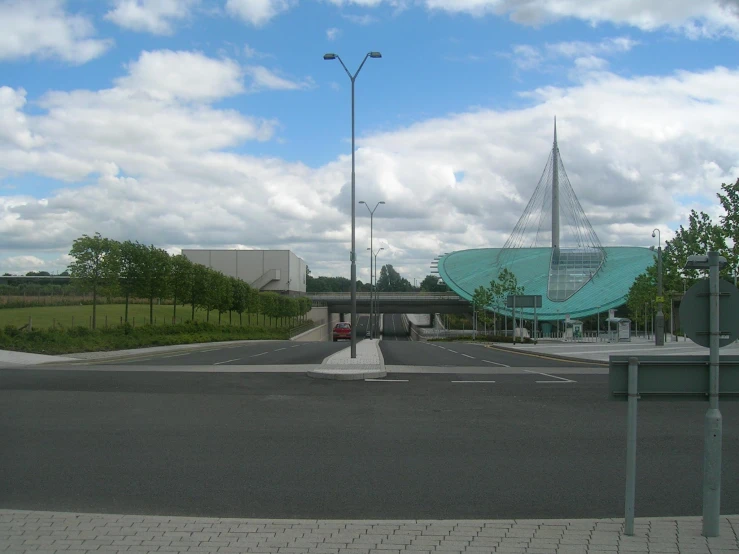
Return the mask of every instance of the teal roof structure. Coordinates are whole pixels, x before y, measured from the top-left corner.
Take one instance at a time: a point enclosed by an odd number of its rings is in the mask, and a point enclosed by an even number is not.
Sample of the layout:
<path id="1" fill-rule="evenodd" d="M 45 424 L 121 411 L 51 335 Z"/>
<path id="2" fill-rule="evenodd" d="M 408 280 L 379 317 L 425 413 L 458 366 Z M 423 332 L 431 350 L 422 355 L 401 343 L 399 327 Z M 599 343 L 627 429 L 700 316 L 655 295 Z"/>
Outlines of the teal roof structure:
<path id="1" fill-rule="evenodd" d="M 497 282 L 499 272 L 505 267 L 515 275 L 519 286 L 524 287 L 524 295 L 542 295 L 542 307 L 536 310 L 536 316 L 541 321 L 564 320 L 569 315 L 571 319 L 586 317 L 625 304 L 628 292 L 635 279 L 654 263 L 656 253 L 646 247 L 605 247 L 606 259 L 598 271 L 576 292 L 565 301 L 552 301 L 548 296 L 548 288 L 552 248 L 548 247 L 518 248 L 514 258 L 504 258 L 498 263 L 501 248 L 493 248 L 466 250 L 449 253 L 439 258 L 438 272 L 445 283 L 460 296 L 471 301 L 475 289 L 481 286 L 489 287 L 492 280 Z M 517 310 L 517 315 L 521 313 L 525 319 L 534 319 L 534 309 Z M 499 313 L 510 315 L 512 310 L 502 306 L 488 306 Z"/>

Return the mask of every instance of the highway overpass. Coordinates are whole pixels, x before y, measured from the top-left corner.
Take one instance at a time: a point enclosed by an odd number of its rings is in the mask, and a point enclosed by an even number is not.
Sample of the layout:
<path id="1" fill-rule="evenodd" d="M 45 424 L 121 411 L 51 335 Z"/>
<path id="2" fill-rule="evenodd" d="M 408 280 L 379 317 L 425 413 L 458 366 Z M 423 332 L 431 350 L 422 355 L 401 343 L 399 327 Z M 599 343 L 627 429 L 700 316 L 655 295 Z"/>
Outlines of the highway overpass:
<path id="1" fill-rule="evenodd" d="M 378 292 L 377 298 L 378 313 L 393 314 L 471 313 L 472 308 L 471 304 L 454 293 L 444 292 L 440 293 L 422 292 L 417 293 L 411 292 L 394 293 Z M 351 293 L 308 293 L 307 295 L 316 306 L 326 305 L 330 313 L 338 313 L 342 314 L 351 312 Z M 366 292 L 357 293 L 357 313 L 370 313 L 370 293 Z"/>

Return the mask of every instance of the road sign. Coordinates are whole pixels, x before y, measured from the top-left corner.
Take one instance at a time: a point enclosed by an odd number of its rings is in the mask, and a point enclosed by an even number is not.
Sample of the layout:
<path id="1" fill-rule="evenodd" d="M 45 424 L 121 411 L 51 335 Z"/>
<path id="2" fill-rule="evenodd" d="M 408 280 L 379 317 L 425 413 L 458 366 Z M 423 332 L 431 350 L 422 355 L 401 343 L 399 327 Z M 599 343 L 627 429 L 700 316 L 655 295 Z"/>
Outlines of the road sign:
<path id="1" fill-rule="evenodd" d="M 681 327 L 687 336 L 700 346 L 710 347 L 709 306 L 709 279 L 704 279 L 693 285 L 686 293 L 680 305 L 680 317 Z M 739 338 L 739 290 L 729 282 L 720 279 L 719 284 L 719 346 L 722 347 L 732 343 Z"/>
<path id="2" fill-rule="evenodd" d="M 511 308 L 515 306 L 515 308 L 542 308 L 542 295 L 509 295 L 507 298 L 507 307 Z"/>
<path id="3" fill-rule="evenodd" d="M 655 299 L 656 302 L 659 303 L 664 303 L 664 297 L 662 296 L 657 296 Z"/>
<path id="4" fill-rule="evenodd" d="M 705 355 L 650 355 L 638 357 L 638 390 L 639 400 L 698 400 L 707 401 L 709 396 L 709 356 Z M 628 368 L 630 355 L 609 355 L 609 384 L 611 400 L 628 400 Z M 739 355 L 723 355 L 721 361 L 720 396 L 722 400 L 739 400 Z"/>

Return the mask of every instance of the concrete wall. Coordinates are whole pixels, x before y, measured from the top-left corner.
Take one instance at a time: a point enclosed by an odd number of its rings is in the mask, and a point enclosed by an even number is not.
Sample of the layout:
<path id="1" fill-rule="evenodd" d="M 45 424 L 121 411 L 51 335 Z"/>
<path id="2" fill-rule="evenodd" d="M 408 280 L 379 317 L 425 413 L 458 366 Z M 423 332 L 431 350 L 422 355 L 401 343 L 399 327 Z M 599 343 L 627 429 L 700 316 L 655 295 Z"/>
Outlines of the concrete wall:
<path id="1" fill-rule="evenodd" d="M 331 332 L 334 325 L 339 321 L 339 314 L 331 314 L 331 321 L 328 321 L 328 311 L 326 307 L 313 307 L 309 313 L 307 318 L 318 324 L 318 326 L 302 334 L 292 338 L 293 341 L 331 341 L 332 337 Z"/>
<path id="2" fill-rule="evenodd" d="M 279 279 L 266 284 L 261 290 L 297 293 L 306 293 L 306 262 L 289 250 L 276 250 L 272 251 L 258 250 L 201 250 L 185 249 L 181 252 L 191 261 L 213 269 L 226 275 L 240 279 L 250 284 L 255 282 L 267 272 L 271 270 L 279 270 Z"/>

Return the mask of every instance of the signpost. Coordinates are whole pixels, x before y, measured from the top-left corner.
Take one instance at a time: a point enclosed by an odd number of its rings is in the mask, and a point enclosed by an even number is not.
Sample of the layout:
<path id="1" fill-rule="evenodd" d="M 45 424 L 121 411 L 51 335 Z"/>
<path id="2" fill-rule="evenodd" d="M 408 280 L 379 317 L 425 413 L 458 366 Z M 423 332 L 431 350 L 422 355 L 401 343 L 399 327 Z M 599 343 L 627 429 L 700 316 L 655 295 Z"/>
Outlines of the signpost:
<path id="1" fill-rule="evenodd" d="M 703 504 L 703 536 L 719 537 L 721 476 L 722 417 L 719 408 L 719 393 L 729 398 L 739 398 L 739 356 L 727 356 L 720 360 L 719 348 L 730 344 L 739 338 L 739 290 L 727 283 L 719 280 L 719 269 L 727 261 L 716 252 L 709 252 L 704 256 L 689 256 L 686 269 L 709 269 L 709 279 L 698 282 L 686 292 L 681 308 L 681 323 L 687 334 L 697 344 L 710 348 L 709 356 L 659 356 L 635 357 L 611 356 L 609 360 L 609 380 L 612 397 L 628 397 L 627 439 L 626 534 L 634 534 L 634 520 L 637 398 L 653 396 L 664 398 L 708 397 L 709 405 L 704 421 Z M 719 383 L 719 364 L 724 364 L 724 376 Z"/>
<path id="2" fill-rule="evenodd" d="M 537 338 L 537 333 L 538 323 L 536 309 L 542 307 L 542 295 L 507 295 L 507 307 L 513 308 L 513 324 L 514 328 L 513 333 L 513 340 L 515 344 L 515 315 L 516 307 L 523 308 L 534 308 L 534 338 Z"/>

